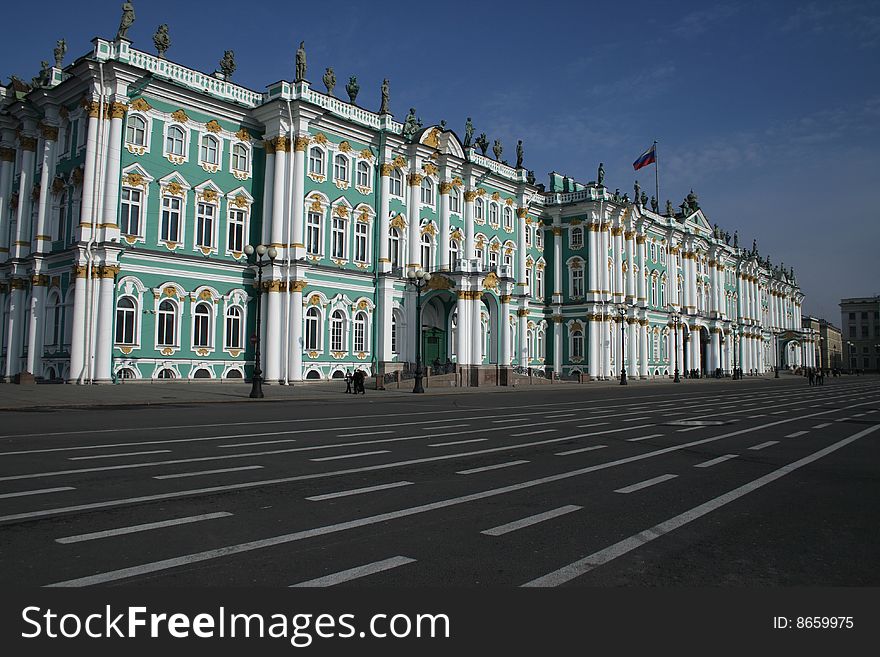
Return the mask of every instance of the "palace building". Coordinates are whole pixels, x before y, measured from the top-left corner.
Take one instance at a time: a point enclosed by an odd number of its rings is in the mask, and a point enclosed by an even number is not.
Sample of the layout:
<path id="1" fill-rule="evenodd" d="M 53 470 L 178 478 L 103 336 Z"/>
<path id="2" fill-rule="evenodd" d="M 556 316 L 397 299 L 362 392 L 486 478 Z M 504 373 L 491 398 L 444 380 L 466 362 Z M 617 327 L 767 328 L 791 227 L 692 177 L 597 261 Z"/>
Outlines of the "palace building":
<path id="1" fill-rule="evenodd" d="M 475 144 L 445 127 L 394 121 L 385 96 L 379 113 L 315 90 L 302 74 L 257 92 L 234 84 L 222 73 L 205 74 L 140 50 L 119 35 L 115 40 L 94 39 L 91 52 L 62 67 L 59 55 L 30 85 L 15 78 L 0 90 L 0 289 L 3 381 L 28 375 L 44 381 L 105 382 L 121 379 L 247 379 L 253 370 L 258 287 L 245 245 L 271 245 L 278 254 L 262 271 L 262 367 L 268 384 L 332 378 L 359 367 L 372 375 L 412 368 L 420 339 L 424 363 L 452 361 L 466 384 L 505 383 L 522 367 L 566 377 L 614 378 L 624 366 L 630 378 L 671 377 L 677 364 L 680 371 L 754 371 L 813 364 L 815 332 L 801 327 L 803 296 L 793 276 L 710 224 L 692 192 L 677 210 L 610 192 L 602 180 L 583 183 L 552 173 L 549 186 L 537 185 L 529 170 L 485 156 L 485 136 Z M 419 294 L 405 275 L 420 267 L 433 275 Z"/>

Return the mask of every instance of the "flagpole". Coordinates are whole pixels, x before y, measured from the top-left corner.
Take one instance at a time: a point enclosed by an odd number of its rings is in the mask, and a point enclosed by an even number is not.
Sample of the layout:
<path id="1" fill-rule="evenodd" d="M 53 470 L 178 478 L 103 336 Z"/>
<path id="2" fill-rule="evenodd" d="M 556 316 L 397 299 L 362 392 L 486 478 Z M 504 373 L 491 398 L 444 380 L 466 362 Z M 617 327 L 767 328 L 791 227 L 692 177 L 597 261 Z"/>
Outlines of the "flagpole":
<path id="1" fill-rule="evenodd" d="M 654 143 L 655 163 L 655 187 L 657 203 L 659 209 L 661 202 L 659 192 L 659 156 L 656 148 L 657 142 L 655 139 Z"/>

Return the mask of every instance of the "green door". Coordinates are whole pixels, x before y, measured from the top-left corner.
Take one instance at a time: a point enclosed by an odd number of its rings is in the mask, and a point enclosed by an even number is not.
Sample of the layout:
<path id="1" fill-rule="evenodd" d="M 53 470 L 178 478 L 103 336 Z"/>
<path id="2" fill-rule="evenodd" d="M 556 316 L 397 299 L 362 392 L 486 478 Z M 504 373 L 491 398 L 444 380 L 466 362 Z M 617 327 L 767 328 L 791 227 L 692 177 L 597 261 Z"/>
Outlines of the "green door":
<path id="1" fill-rule="evenodd" d="M 437 360 L 441 363 L 445 363 L 447 355 L 446 348 L 446 332 L 438 328 L 431 328 L 423 331 L 423 347 L 422 351 L 425 365 L 429 367 Z"/>

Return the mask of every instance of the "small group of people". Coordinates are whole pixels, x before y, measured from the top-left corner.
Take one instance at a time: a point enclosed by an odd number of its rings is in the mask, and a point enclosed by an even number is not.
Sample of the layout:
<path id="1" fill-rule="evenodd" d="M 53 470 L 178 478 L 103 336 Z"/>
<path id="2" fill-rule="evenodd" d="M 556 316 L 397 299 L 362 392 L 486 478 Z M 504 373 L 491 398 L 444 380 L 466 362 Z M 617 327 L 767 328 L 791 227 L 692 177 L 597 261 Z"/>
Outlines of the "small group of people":
<path id="1" fill-rule="evenodd" d="M 350 370 L 346 372 L 344 379 L 346 383 L 346 393 L 357 394 L 365 394 L 365 388 L 364 386 L 366 375 L 365 371 L 358 369 L 353 374 Z"/>
<path id="2" fill-rule="evenodd" d="M 819 386 L 824 385 L 825 371 L 821 368 L 815 368 L 811 367 L 807 369 L 807 376 L 810 387 L 815 385 Z"/>

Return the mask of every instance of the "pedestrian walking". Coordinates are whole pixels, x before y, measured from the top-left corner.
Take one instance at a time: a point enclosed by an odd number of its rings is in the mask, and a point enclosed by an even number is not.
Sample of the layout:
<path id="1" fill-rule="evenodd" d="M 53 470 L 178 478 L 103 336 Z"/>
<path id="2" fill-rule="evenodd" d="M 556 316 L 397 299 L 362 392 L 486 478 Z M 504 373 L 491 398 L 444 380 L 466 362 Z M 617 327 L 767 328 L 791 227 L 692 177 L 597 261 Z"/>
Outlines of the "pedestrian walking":
<path id="1" fill-rule="evenodd" d="M 352 385 L 353 377 L 351 371 L 347 371 L 345 376 L 346 388 L 346 393 L 352 393 Z"/>
<path id="2" fill-rule="evenodd" d="M 359 394 L 357 393 L 365 394 L 365 388 L 364 384 L 365 380 L 365 373 L 359 369 L 354 374 L 354 394 Z"/>
<path id="3" fill-rule="evenodd" d="M 822 386 L 824 385 L 824 381 L 825 375 L 824 370 L 820 368 L 818 372 L 818 385 Z"/>

